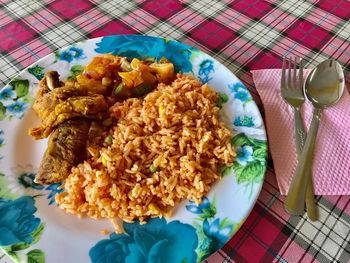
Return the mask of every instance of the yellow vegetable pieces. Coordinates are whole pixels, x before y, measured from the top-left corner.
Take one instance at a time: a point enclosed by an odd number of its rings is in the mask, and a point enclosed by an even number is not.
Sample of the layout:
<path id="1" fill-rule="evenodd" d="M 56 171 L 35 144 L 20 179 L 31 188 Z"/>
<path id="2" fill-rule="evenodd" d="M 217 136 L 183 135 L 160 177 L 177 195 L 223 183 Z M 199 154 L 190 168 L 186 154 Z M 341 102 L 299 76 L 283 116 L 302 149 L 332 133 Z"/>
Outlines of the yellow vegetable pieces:
<path id="1" fill-rule="evenodd" d="M 153 63 L 149 66 L 156 74 L 158 81 L 162 83 L 168 84 L 173 80 L 174 76 L 174 67 L 172 63 L 167 62 L 165 63 Z"/>

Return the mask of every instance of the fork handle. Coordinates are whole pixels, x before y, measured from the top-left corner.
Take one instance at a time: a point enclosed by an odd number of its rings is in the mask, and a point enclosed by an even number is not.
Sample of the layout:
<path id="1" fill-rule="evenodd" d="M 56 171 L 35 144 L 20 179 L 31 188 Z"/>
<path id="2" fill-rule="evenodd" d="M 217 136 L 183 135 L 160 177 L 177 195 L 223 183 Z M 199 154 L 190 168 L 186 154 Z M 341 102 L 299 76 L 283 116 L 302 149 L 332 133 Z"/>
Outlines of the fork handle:
<path id="1" fill-rule="evenodd" d="M 318 219 L 318 210 L 315 203 L 314 196 L 312 177 L 312 173 L 310 168 L 305 174 L 308 178 L 307 182 L 306 199 L 306 208 L 308 216 L 310 220 L 314 221 Z M 302 150 L 305 143 L 306 135 L 304 127 L 302 120 L 300 109 L 301 108 L 294 108 L 295 131 L 295 141 L 298 158 L 301 154 Z"/>
<path id="2" fill-rule="evenodd" d="M 295 141 L 296 149 L 298 157 L 299 157 L 302 151 L 303 147 L 305 143 L 306 135 L 303 124 L 301 115 L 300 108 L 295 107 L 294 110 L 295 129 Z"/>
<path id="3" fill-rule="evenodd" d="M 312 162 L 316 138 L 319 125 L 320 116 L 323 109 L 315 108 L 311 125 L 310 130 L 301 154 L 298 160 L 298 165 L 290 186 L 288 193 L 285 199 L 284 206 L 289 213 L 297 215 L 301 215 L 304 211 L 305 203 L 306 190 L 309 180 L 307 176 L 307 172 L 311 171 Z"/>

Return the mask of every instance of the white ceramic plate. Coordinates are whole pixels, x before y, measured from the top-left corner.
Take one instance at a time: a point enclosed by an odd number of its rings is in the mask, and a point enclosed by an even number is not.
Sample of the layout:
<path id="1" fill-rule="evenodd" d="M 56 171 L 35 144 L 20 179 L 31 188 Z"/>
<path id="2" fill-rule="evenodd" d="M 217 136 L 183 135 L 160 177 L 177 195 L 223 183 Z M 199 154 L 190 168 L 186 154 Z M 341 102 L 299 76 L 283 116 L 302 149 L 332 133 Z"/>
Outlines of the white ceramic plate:
<path id="1" fill-rule="evenodd" d="M 208 55 L 194 48 L 172 40 L 136 35 L 121 35 L 93 39 L 77 43 L 49 55 L 22 71 L 19 75 L 0 91 L 0 215 L 0 247 L 16 261 L 61 263 L 80 262 L 200 262 L 220 248 L 235 234 L 253 208 L 262 186 L 266 167 L 267 146 L 263 121 L 257 107 L 248 91 L 235 75 L 224 66 Z M 66 214 L 58 208 L 54 201 L 54 195 L 59 191 L 59 184 L 44 186 L 37 185 L 32 181 L 46 147 L 47 140 L 35 141 L 27 135 L 28 129 L 39 123 L 30 105 L 39 81 L 47 70 L 57 70 L 63 79 L 80 72 L 81 68 L 96 55 L 110 53 L 131 57 L 146 58 L 152 57 L 158 59 L 165 56 L 174 64 L 177 71 L 192 74 L 219 92 L 222 106 L 221 118 L 234 132 L 232 142 L 238 154 L 233 166 L 223 169 L 222 178 L 198 206 L 190 202 L 182 202 L 171 219 L 153 219 L 144 225 L 124 223 L 125 234 L 114 234 L 105 237 L 99 232 L 103 229 L 114 229 L 108 220 L 79 219 L 75 216 Z"/>

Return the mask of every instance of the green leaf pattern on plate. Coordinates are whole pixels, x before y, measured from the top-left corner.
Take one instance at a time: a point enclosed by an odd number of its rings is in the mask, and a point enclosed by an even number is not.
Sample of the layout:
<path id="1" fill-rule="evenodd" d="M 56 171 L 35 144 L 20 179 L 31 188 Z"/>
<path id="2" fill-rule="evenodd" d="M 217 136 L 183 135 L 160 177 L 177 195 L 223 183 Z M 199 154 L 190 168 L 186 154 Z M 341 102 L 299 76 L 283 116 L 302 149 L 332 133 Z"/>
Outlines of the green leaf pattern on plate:
<path id="1" fill-rule="evenodd" d="M 246 186 L 250 186 L 263 180 L 266 169 L 267 146 L 266 141 L 256 139 L 247 135 L 241 132 L 232 138 L 232 143 L 234 146 L 237 153 L 237 157 L 232 166 L 226 166 L 221 169 L 221 173 L 224 177 L 233 173 L 234 172 L 236 176 L 238 184 L 245 183 Z"/>
<path id="2" fill-rule="evenodd" d="M 27 262 L 30 263 L 44 263 L 45 261 L 45 256 L 43 251 L 38 249 L 34 249 L 27 253 Z"/>
<path id="3" fill-rule="evenodd" d="M 35 76 L 37 80 L 41 80 L 44 76 L 44 67 L 38 66 L 40 65 L 35 65 L 35 66 L 28 68 L 28 72 L 34 76 Z"/>
<path id="4" fill-rule="evenodd" d="M 4 119 L 5 118 L 6 108 L 3 104 L 4 103 L 0 102 L 0 121 Z"/>
<path id="5" fill-rule="evenodd" d="M 29 104 L 32 100 L 32 98 L 29 92 L 29 80 L 25 79 L 13 79 L 8 86 L 0 90 L 0 120 L 4 120 L 7 116 L 10 120 L 14 117 L 21 119 L 28 108 Z"/>
<path id="6" fill-rule="evenodd" d="M 23 97 L 27 95 L 29 91 L 29 82 L 28 80 L 14 79 L 9 83 L 14 89 L 18 98 L 19 98 Z"/>

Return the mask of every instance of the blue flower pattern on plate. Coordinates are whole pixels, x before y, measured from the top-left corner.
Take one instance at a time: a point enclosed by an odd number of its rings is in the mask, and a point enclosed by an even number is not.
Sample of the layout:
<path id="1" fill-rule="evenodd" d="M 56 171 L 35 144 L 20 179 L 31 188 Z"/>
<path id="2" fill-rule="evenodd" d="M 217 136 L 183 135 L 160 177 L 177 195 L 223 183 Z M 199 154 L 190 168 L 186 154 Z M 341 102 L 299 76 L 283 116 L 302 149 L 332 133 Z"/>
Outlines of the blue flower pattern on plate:
<path id="1" fill-rule="evenodd" d="M 247 163 L 252 161 L 254 160 L 253 153 L 253 147 L 251 146 L 246 145 L 242 147 L 236 147 L 237 158 L 237 162 L 242 165 L 247 165 Z"/>
<path id="2" fill-rule="evenodd" d="M 253 117 L 252 116 L 248 116 L 244 115 L 246 116 L 239 116 L 234 119 L 233 124 L 234 126 L 238 126 L 253 127 L 255 125 L 253 119 Z"/>
<path id="3" fill-rule="evenodd" d="M 217 212 L 215 204 L 215 196 L 211 203 L 208 198 L 204 197 L 201 204 L 197 205 L 192 202 L 186 206 L 186 210 L 199 216 L 193 224 L 196 227 L 199 238 L 199 244 L 197 248 L 197 252 L 199 261 L 202 261 L 214 252 L 222 247 L 226 243 L 233 231 L 235 225 L 226 218 L 222 219 L 218 218 L 214 218 Z"/>
<path id="4" fill-rule="evenodd" d="M 28 108 L 28 106 L 31 101 L 31 96 L 29 93 L 29 79 L 23 79 L 15 78 L 5 87 L 0 91 L 0 121 L 7 117 L 9 120 L 14 117 L 21 119 L 24 115 L 25 112 Z"/>
<path id="5" fill-rule="evenodd" d="M 248 91 L 244 86 L 242 83 L 238 82 L 233 84 L 228 85 L 228 88 L 231 93 L 232 93 L 234 98 L 241 101 L 244 104 L 252 100 L 251 96 Z"/>
<path id="6" fill-rule="evenodd" d="M 22 118 L 24 115 L 24 114 L 28 107 L 28 103 L 24 102 L 24 101 L 20 99 L 6 106 L 6 109 L 14 116 L 18 118 Z"/>
<path id="7" fill-rule="evenodd" d="M 135 35 L 127 36 L 129 35 L 121 35 L 119 36 L 111 36 L 102 38 L 101 42 L 97 43 L 97 48 L 94 50 L 99 53 L 111 53 L 116 55 L 125 56 L 129 58 L 137 58 L 142 59 L 153 58 L 157 60 L 165 57 L 173 63 L 176 72 L 191 72 L 192 66 L 190 59 L 192 52 L 198 50 L 189 46 L 175 41 L 164 39 L 147 36 Z"/>
<path id="8" fill-rule="evenodd" d="M 245 91 L 246 89 L 245 87 L 242 83 L 238 82 L 237 83 L 231 84 L 228 86 L 229 90 L 233 93 L 235 93 L 241 90 Z"/>
<path id="9" fill-rule="evenodd" d="M 35 183 L 34 181 L 35 177 L 35 173 L 29 173 L 25 172 L 25 173 L 20 174 L 18 178 L 18 183 L 22 185 L 25 188 L 32 188 L 39 191 L 42 190 L 50 191 L 47 195 L 47 199 L 49 200 L 49 205 L 55 203 L 55 195 L 58 193 L 62 192 L 63 190 L 61 187 L 63 182 L 51 184 L 47 186 L 46 187 Z"/>
<path id="10" fill-rule="evenodd" d="M 93 263 L 124 262 L 129 263 L 139 262 L 146 263 L 157 263 L 164 262 L 171 263 L 188 262 L 186 263 L 196 262 L 197 258 L 195 251 L 198 244 L 198 240 L 195 229 L 190 225 L 182 223 L 178 221 L 173 221 L 168 224 L 164 218 L 155 218 L 149 220 L 147 224 L 141 225 L 137 222 L 131 224 L 125 223 L 123 224 L 126 234 L 111 234 L 109 238 L 98 242 L 89 252 L 90 258 Z"/>
<path id="11" fill-rule="evenodd" d="M 12 87 L 10 86 L 5 88 L 4 88 L 0 90 L 0 100 L 10 100 L 16 98 L 16 95 Z"/>
<path id="12" fill-rule="evenodd" d="M 236 92 L 234 96 L 234 98 L 238 99 L 243 102 L 246 102 L 250 97 L 250 95 L 248 91 L 246 90 L 241 90 L 237 92 Z"/>
<path id="13" fill-rule="evenodd" d="M 71 62 L 73 59 L 73 55 L 68 51 L 63 51 L 59 53 L 59 59 L 64 61 Z"/>
<path id="14" fill-rule="evenodd" d="M 68 49 L 69 51 L 75 59 L 79 59 L 84 57 L 84 53 L 82 49 L 77 47 L 73 47 L 75 46 L 71 47 Z"/>
<path id="15" fill-rule="evenodd" d="M 69 47 L 69 48 L 62 51 L 57 51 L 55 52 L 56 58 L 62 61 L 65 61 L 69 63 L 73 61 L 75 59 L 77 60 L 85 58 L 84 52 L 83 49 L 73 46 Z"/>
<path id="16" fill-rule="evenodd" d="M 34 205 L 34 201 L 33 197 L 24 196 L 14 200 L 10 200 L 0 199 L 0 241 L 0 246 L 6 246 L 22 242 L 28 243 L 32 243 L 32 238 L 31 234 L 38 227 L 40 223 L 40 219 L 34 216 L 37 209 Z"/>
<path id="17" fill-rule="evenodd" d="M 27 172 L 20 174 L 18 178 L 18 182 L 25 188 L 32 188 L 37 190 L 41 190 L 44 189 L 44 186 L 34 183 L 35 175 L 34 173 L 25 173 Z"/>
<path id="18" fill-rule="evenodd" d="M 190 204 L 188 205 L 186 205 L 186 209 L 190 212 L 197 214 L 203 214 L 205 210 L 210 209 L 210 203 L 207 197 L 205 197 L 202 199 L 202 203 L 201 203 L 198 205 L 193 202 L 194 201 L 189 201 Z"/>
<path id="19" fill-rule="evenodd" d="M 45 188 L 45 190 L 51 191 L 50 192 L 47 197 L 48 200 L 49 198 L 49 205 L 53 204 L 54 202 L 55 204 L 55 195 L 58 193 L 62 192 L 64 190 L 60 187 L 62 186 L 62 182 L 58 183 L 55 183 L 50 185 Z"/>
<path id="20" fill-rule="evenodd" d="M 198 205 L 193 202 L 194 201 L 189 201 L 189 205 L 186 205 L 186 210 L 192 213 L 199 215 L 200 218 L 210 218 L 214 216 L 215 216 L 216 212 L 215 204 L 211 204 L 207 197 L 203 197 L 202 199 L 202 203 L 201 203 Z"/>
<path id="21" fill-rule="evenodd" d="M 233 230 L 233 225 L 229 225 L 225 227 L 220 227 L 220 220 L 221 219 L 217 218 L 210 224 L 208 220 L 206 218 L 203 222 L 203 230 L 204 234 L 210 239 L 207 239 L 205 243 L 211 249 L 209 249 L 211 253 L 219 249 L 228 241 L 230 234 Z"/>
<path id="22" fill-rule="evenodd" d="M 210 76 L 210 74 L 215 72 L 214 67 L 214 63 L 212 60 L 206 59 L 202 61 L 199 66 L 198 75 L 199 78 L 203 84 L 206 83 L 212 79 Z"/>

